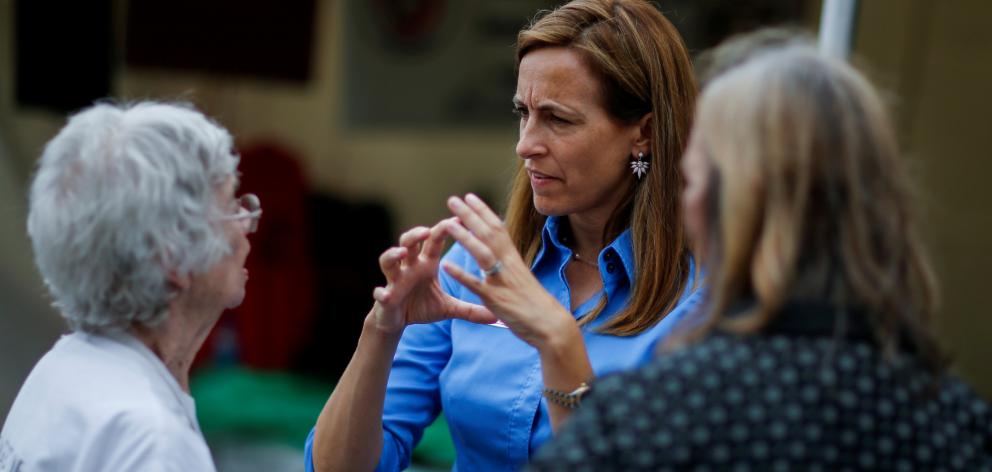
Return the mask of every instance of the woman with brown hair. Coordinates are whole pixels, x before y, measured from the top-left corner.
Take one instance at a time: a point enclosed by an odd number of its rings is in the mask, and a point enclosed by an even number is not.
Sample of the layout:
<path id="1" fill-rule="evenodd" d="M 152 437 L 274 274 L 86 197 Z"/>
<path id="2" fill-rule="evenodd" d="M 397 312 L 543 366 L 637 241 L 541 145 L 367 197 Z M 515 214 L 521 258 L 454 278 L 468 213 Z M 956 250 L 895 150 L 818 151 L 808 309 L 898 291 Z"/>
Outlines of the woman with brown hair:
<path id="1" fill-rule="evenodd" d="M 307 444 L 307 466 L 319 470 L 396 470 L 404 468 L 424 428 L 443 410 L 457 450 L 456 470 L 518 470 L 578 403 L 593 376 L 636 367 L 649 359 L 657 341 L 665 336 L 694 303 L 694 267 L 683 231 L 677 197 L 682 184 L 677 162 L 687 141 L 696 90 L 689 56 L 675 28 L 650 4 L 642 0 L 577 0 L 548 13 L 518 34 L 518 81 L 513 103 L 521 122 L 517 153 L 521 159 L 505 222 L 473 195 L 448 200 L 454 217 L 429 228 L 414 228 L 400 237 L 400 245 L 385 252 L 379 260 L 389 285 L 378 288 L 353 360 L 326 405 Z M 442 244 L 449 235 L 458 242 L 442 259 Z"/>
<path id="2" fill-rule="evenodd" d="M 987 470 L 992 466 L 992 418 L 988 406 L 962 383 L 943 373 L 944 362 L 928 323 L 935 313 L 935 283 L 914 222 L 909 183 L 898 154 L 895 136 L 879 97 L 867 81 L 848 65 L 821 57 L 810 48 L 793 46 L 766 51 L 712 81 L 703 94 L 683 168 L 687 183 L 683 196 L 687 229 L 707 271 L 709 296 L 704 305 L 705 321 L 665 342 L 671 352 L 638 371 L 604 379 L 564 431 L 535 459 L 533 470 L 659 470 L 696 468 L 762 470 L 940 469 Z"/>

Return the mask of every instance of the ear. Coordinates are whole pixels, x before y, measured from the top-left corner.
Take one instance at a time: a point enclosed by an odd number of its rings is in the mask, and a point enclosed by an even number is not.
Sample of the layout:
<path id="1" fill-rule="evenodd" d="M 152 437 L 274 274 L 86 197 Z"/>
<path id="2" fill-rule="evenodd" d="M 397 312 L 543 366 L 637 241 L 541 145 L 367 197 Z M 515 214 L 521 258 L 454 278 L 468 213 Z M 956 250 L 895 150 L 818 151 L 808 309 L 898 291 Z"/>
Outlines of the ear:
<path id="1" fill-rule="evenodd" d="M 167 283 L 178 292 L 182 292 L 188 290 L 193 282 L 189 274 L 181 274 L 173 269 L 169 269 L 167 273 Z"/>
<path id="2" fill-rule="evenodd" d="M 631 154 L 636 156 L 638 152 L 650 155 L 653 123 L 653 113 L 647 113 L 637 121 L 636 126 Z"/>

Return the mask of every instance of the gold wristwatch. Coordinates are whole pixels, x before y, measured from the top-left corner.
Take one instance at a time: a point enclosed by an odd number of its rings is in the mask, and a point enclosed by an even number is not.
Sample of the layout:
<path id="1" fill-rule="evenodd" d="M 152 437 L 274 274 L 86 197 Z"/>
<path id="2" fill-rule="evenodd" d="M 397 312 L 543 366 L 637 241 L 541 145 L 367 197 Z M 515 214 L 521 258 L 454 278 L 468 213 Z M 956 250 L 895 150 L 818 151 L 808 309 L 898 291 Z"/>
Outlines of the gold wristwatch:
<path id="1" fill-rule="evenodd" d="M 580 386 L 571 392 L 567 393 L 549 388 L 543 388 L 543 394 L 548 401 L 568 409 L 574 409 L 579 406 L 583 397 L 591 391 L 591 387 L 584 381 Z"/>

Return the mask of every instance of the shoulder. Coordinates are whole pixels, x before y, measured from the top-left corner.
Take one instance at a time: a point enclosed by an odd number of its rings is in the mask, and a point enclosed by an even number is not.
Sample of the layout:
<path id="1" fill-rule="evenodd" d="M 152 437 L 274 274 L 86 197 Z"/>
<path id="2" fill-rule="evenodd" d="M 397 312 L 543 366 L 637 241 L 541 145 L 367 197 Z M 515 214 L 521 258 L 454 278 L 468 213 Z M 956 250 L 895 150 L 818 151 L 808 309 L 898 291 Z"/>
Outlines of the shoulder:
<path id="1" fill-rule="evenodd" d="M 762 344 L 725 336 L 712 336 L 700 342 L 659 356 L 639 369 L 607 376 L 596 382 L 589 404 L 592 415 L 597 416 L 600 423 L 612 429 L 627 430 L 636 437 L 655 435 L 659 442 L 653 448 L 679 447 L 683 439 L 694 433 L 706 434 L 697 427 L 703 424 L 718 424 L 732 413 L 724 406 L 727 395 L 736 396 L 730 401 L 741 402 L 745 399 L 740 384 L 751 381 L 742 378 L 742 373 L 753 367 L 766 349 Z M 705 418 L 713 421 L 698 421 Z"/>
<path id="2" fill-rule="evenodd" d="M 181 418 L 155 408 L 142 410 L 132 409 L 121 412 L 93 431 L 92 444 L 100 444 L 103 451 L 100 455 L 104 456 L 102 460 L 107 469 L 128 470 L 176 471 L 195 470 L 213 470 L 214 466 L 207 446 L 201 434 Z"/>
<path id="3" fill-rule="evenodd" d="M 96 411 L 106 408 L 114 412 L 144 404 L 152 390 L 149 374 L 133 356 L 118 347 L 95 342 L 86 335 L 75 333 L 63 337 L 36 364 L 22 386 L 19 396 L 24 402 L 43 408 L 53 407 L 71 409 L 75 408 Z"/>
<path id="4" fill-rule="evenodd" d="M 62 386 L 58 396 L 68 400 L 72 399 L 81 408 L 105 408 L 111 413 L 132 410 L 142 411 L 160 406 L 161 402 L 157 401 L 161 396 L 160 378 L 133 349 L 118 342 L 78 333 L 64 337 L 36 367 L 45 384 Z"/>
<path id="5" fill-rule="evenodd" d="M 73 334 L 64 337 L 38 362 L 23 385 L 11 413 L 31 415 L 33 411 L 48 413 L 35 416 L 30 422 L 32 429 L 41 430 L 73 427 L 82 432 L 116 427 L 134 422 L 146 425 L 161 424 L 166 419 L 177 416 L 171 402 L 163 399 L 169 393 L 156 373 L 143 364 L 139 358 L 125 347 L 93 340 L 82 334 Z"/>
<path id="6" fill-rule="evenodd" d="M 740 366 L 753 364 L 763 348 L 738 339 L 722 336 L 712 336 L 695 344 L 663 354 L 637 370 L 605 376 L 594 384 L 593 391 L 542 458 L 537 470 L 564 470 L 553 464 L 571 457 L 583 456 L 582 461 L 597 464 L 591 470 L 652 470 L 671 467 L 680 468 L 688 467 L 708 454 L 708 445 L 725 430 L 734 413 L 733 405 L 726 404 L 726 391 L 741 391 L 738 386 Z M 746 397 L 738 393 L 735 401 L 743 406 Z"/>
<path id="7" fill-rule="evenodd" d="M 658 359 L 640 369 L 608 375 L 595 381 L 592 392 L 582 403 L 581 407 L 571 416 L 552 442 L 540 450 L 531 466 L 531 470 L 655 470 L 660 468 L 675 467 L 679 464 L 689 426 L 697 420 L 688 414 L 685 386 L 692 377 L 679 368 L 679 362 L 687 358 L 685 350 Z"/>
<path id="8" fill-rule="evenodd" d="M 594 397 L 607 404 L 624 403 L 640 405 L 638 410 L 652 414 L 664 414 L 685 406 L 686 395 L 697 391 L 706 394 L 719 389 L 735 371 L 735 367 L 749 362 L 752 352 L 736 350 L 737 346 L 730 339 L 712 337 L 694 345 L 659 355 L 639 369 L 606 376 L 596 383 Z M 721 362 L 729 356 L 738 357 L 732 364 Z M 623 411 L 613 412 L 623 415 Z M 613 410 L 618 408 L 608 407 Z"/>
<path id="9" fill-rule="evenodd" d="M 157 471 L 214 470 L 209 450 L 200 433 L 187 423 L 161 406 L 152 398 L 146 398 L 144 404 L 117 396 L 94 402 L 93 397 L 85 392 L 78 400 L 65 393 L 60 401 L 50 397 L 33 405 L 22 403 L 13 409 L 4 430 L 5 445 L 9 446 L 24 464 L 55 464 L 59 469 L 74 470 L 142 470 Z"/>

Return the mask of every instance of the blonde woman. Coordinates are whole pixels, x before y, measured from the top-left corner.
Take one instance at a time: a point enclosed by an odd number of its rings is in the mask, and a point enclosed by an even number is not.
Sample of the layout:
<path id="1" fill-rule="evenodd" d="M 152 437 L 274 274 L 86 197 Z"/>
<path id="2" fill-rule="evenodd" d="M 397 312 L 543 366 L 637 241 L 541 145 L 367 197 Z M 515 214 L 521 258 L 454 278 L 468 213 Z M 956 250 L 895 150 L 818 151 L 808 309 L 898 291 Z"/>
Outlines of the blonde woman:
<path id="1" fill-rule="evenodd" d="M 877 93 L 862 76 L 844 63 L 831 61 L 802 46 L 766 52 L 713 80 L 703 94 L 683 168 L 687 183 L 683 195 L 686 223 L 710 279 L 705 322 L 682 338 L 683 344 L 638 372 L 606 378 L 553 443 L 539 453 L 532 470 L 656 470 L 698 468 L 763 470 L 932 469 L 985 470 L 991 468 L 992 420 L 988 406 L 962 383 L 943 373 L 944 362 L 928 324 L 934 313 L 935 285 L 913 219 L 908 181 L 898 154 L 894 134 Z"/>
<path id="2" fill-rule="evenodd" d="M 316 470 L 397 470 L 405 468 L 421 432 L 443 410 L 454 439 L 458 470 L 518 470 L 578 404 L 594 376 L 638 366 L 650 358 L 656 341 L 664 337 L 693 304 L 694 268 L 683 232 L 677 196 L 682 182 L 676 163 L 687 141 L 696 91 L 689 57 L 677 31 L 654 6 L 642 0 L 577 0 L 548 13 L 518 35 L 518 81 L 513 103 L 521 122 L 517 152 L 521 160 L 505 222 L 473 195 L 448 201 L 454 217 L 431 228 L 416 228 L 401 236 L 399 246 L 384 252 L 380 262 L 389 284 L 378 289 L 354 358 L 322 412 L 307 447 L 307 467 Z M 448 235 L 459 243 L 441 259 L 441 245 Z"/>

